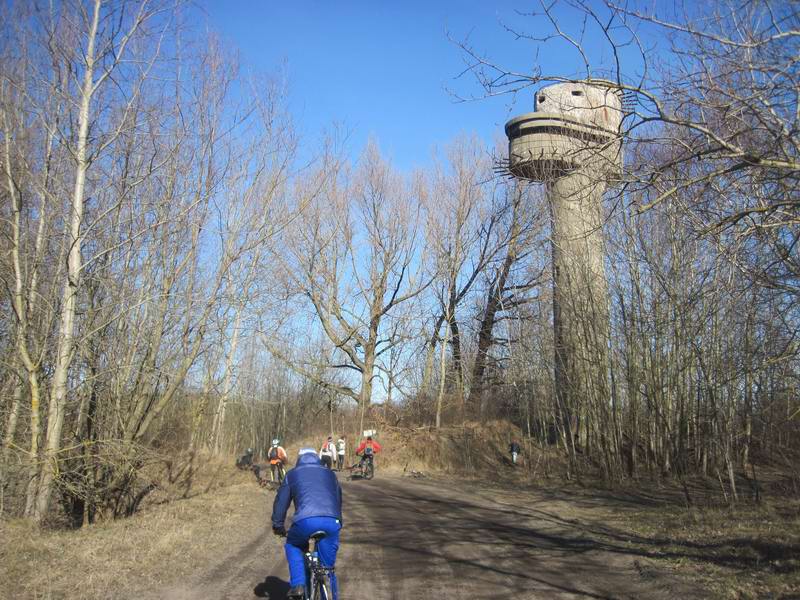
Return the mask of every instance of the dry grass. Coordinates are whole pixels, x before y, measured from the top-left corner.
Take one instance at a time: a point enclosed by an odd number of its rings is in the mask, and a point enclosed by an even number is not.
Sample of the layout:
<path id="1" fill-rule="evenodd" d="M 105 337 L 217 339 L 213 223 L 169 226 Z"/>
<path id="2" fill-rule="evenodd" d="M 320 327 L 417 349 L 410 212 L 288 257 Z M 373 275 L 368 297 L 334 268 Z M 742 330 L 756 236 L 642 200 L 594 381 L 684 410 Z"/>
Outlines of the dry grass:
<path id="1" fill-rule="evenodd" d="M 195 458 L 191 485 L 185 479 L 167 480 L 143 505 L 143 510 L 131 518 L 99 524 L 79 530 L 40 530 L 25 521 L 0 522 L 0 599 L 97 599 L 122 597 L 123 591 L 144 587 L 151 589 L 191 575 L 198 564 L 208 562 L 210 556 L 225 556 L 230 553 L 231 531 L 253 529 L 253 521 L 261 523 L 266 519 L 267 503 L 262 492 L 253 484 L 252 474 L 233 470 L 228 460 L 224 463 Z"/>
<path id="2" fill-rule="evenodd" d="M 625 510 L 610 518 L 610 524 L 631 533 L 630 543 L 683 577 L 700 583 L 720 599 L 800 599 L 800 501 L 774 497 L 761 505 L 745 504 L 733 508 L 727 507 L 687 508 L 669 504 L 645 509 Z"/>

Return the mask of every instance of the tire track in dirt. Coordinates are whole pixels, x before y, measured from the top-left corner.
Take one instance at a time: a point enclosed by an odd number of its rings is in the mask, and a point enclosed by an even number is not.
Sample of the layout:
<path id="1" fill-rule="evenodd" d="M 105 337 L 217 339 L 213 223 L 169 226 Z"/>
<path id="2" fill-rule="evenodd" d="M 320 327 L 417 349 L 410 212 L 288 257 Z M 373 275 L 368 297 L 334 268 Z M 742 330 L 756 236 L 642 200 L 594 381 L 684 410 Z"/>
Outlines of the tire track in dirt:
<path id="1" fill-rule="evenodd" d="M 676 593 L 673 582 L 659 580 L 658 576 L 643 579 L 636 565 L 641 558 L 618 540 L 604 538 L 601 530 L 574 516 L 577 509 L 592 514 L 589 508 L 576 509 L 567 501 L 561 502 L 529 492 L 478 489 L 460 483 L 380 477 L 372 481 L 345 483 L 345 524 L 337 570 L 341 579 L 342 600 L 406 599 L 432 597 L 440 598 L 591 599 L 629 599 L 646 597 L 653 600 L 681 597 L 703 598 L 702 593 L 683 590 Z M 513 496 L 517 506 L 507 504 L 509 495 Z"/>
<path id="2" fill-rule="evenodd" d="M 438 542 L 425 525 L 421 527 L 414 497 L 409 497 L 395 484 L 386 484 L 386 480 L 356 481 L 343 484 L 345 513 L 345 524 L 342 534 L 342 543 L 337 560 L 342 599 L 378 598 L 390 600 L 400 600 L 419 597 L 420 582 L 424 582 L 425 593 L 435 597 L 447 597 L 448 585 L 456 575 L 448 561 L 429 557 L 421 559 L 414 553 L 415 548 L 434 546 Z"/>
<path id="3" fill-rule="evenodd" d="M 198 565 L 198 575 L 190 580 L 150 594 L 136 595 L 137 600 L 245 600 L 269 598 L 273 600 L 283 600 L 288 589 L 288 570 L 284 557 L 282 542 L 272 534 L 269 520 L 274 494 L 265 492 L 259 495 L 259 506 L 253 509 L 253 520 L 229 531 L 231 553 L 207 565 Z M 204 540 L 197 540 L 198 545 Z"/>
<path id="4" fill-rule="evenodd" d="M 240 600 L 263 597 L 258 591 L 260 587 L 271 584 L 265 578 L 267 573 L 280 574 L 282 558 L 269 567 L 270 554 L 274 555 L 274 550 L 269 542 L 271 531 L 261 526 L 256 537 L 220 563 L 213 566 L 194 581 L 181 584 L 165 590 L 160 590 L 156 595 L 143 597 L 164 600 Z M 281 587 L 277 581 L 274 586 Z"/>
<path id="5" fill-rule="evenodd" d="M 342 481 L 344 496 L 344 525 L 337 564 L 341 600 L 412 600 L 418 598 L 454 599 L 458 598 L 535 600 L 542 599 L 572 600 L 704 598 L 702 592 L 671 580 L 646 564 L 647 556 L 629 547 L 624 539 L 605 526 L 602 516 L 608 503 L 601 498 L 561 495 L 542 490 L 511 489 L 454 480 L 413 480 L 379 474 L 373 481 Z M 255 599 L 284 600 L 288 587 L 288 572 L 281 540 L 271 534 L 269 519 L 274 493 L 266 493 L 260 506 L 252 512 L 251 523 L 243 522 L 230 530 L 230 554 L 199 568 L 196 579 L 154 594 L 135 597 L 171 600 L 246 600 Z"/>

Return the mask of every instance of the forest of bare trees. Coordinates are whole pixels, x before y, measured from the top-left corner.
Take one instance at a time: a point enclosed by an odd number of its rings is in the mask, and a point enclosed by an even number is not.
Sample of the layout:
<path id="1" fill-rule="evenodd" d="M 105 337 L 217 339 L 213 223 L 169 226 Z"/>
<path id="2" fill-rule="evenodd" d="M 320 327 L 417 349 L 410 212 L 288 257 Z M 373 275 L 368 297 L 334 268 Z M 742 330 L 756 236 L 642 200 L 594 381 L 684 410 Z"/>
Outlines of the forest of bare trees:
<path id="1" fill-rule="evenodd" d="M 643 13 L 629 5 L 567 2 L 576 19 L 562 23 L 547 2 L 520 21 L 531 26 L 509 35 L 533 47 L 571 49 L 583 70 L 571 74 L 512 71 L 462 42 L 460 50 L 483 95 L 534 93 L 542 83 L 603 77 L 625 90 L 625 173 L 606 193 L 603 228 L 610 322 L 607 370 L 598 392 L 559 403 L 554 374 L 550 208 L 541 185 L 511 180 L 494 169 L 504 151 L 464 135 L 437 152 L 428 168 L 404 174 L 370 141 L 354 160 L 334 134 L 307 143 L 294 125 L 282 76 L 244 76 L 234 53 L 212 37 L 199 38 L 185 23 L 190 6 L 167 0 L 69 0 L 54 5 L 17 2 L 3 9 L 0 39 L 0 397 L 0 512 L 44 522 L 59 510 L 76 525 L 131 513 L 147 488 L 136 476 L 152 459 L 185 451 L 230 455 L 242 449 L 338 427 L 357 431 L 380 420 L 393 426 L 458 426 L 468 421 L 502 418 L 515 422 L 533 442 L 570 455 L 568 477 L 592 468 L 612 482 L 639 477 L 713 476 L 736 496 L 735 472 L 751 475 L 766 462 L 791 472 L 799 450 L 800 186 L 800 9 L 790 2 L 722 3 L 690 13 Z M 589 29 L 603 40 L 605 63 L 593 64 L 581 40 Z"/>

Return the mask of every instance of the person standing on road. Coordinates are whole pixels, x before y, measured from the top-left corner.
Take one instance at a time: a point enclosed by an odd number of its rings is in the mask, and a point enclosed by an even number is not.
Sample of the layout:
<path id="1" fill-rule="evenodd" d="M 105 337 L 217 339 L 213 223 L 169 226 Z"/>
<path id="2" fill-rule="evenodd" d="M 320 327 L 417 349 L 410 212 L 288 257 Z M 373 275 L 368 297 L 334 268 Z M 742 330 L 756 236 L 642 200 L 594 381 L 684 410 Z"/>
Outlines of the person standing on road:
<path id="1" fill-rule="evenodd" d="M 343 435 L 336 441 L 337 453 L 337 467 L 340 472 L 344 466 L 345 462 L 346 446 L 345 436 Z"/>
<path id="2" fill-rule="evenodd" d="M 512 440 L 509 446 L 509 451 L 511 455 L 511 460 L 513 465 L 517 465 L 517 459 L 521 451 L 519 444 L 514 440 Z"/>
<path id="3" fill-rule="evenodd" d="M 321 461 L 323 465 L 332 470 L 333 460 L 336 453 L 336 449 L 332 440 L 332 436 L 328 436 L 327 440 L 323 444 L 320 450 L 319 455 Z"/>
<path id="4" fill-rule="evenodd" d="M 311 533 L 324 530 L 326 536 L 318 542 L 316 546 L 322 566 L 333 569 L 339 545 L 339 538 L 342 525 L 342 491 L 335 473 L 324 467 L 313 448 L 304 448 L 299 451 L 296 466 L 288 472 L 274 499 L 271 521 L 273 532 L 279 536 L 286 536 L 285 551 L 290 573 L 290 589 L 286 599 L 294 600 L 303 598 L 305 589 L 305 574 L 304 553 L 308 550 Z M 285 525 L 288 508 L 293 501 L 295 510 L 292 524 L 287 533 Z M 333 600 L 338 599 L 337 580 L 333 571 L 330 581 Z"/>

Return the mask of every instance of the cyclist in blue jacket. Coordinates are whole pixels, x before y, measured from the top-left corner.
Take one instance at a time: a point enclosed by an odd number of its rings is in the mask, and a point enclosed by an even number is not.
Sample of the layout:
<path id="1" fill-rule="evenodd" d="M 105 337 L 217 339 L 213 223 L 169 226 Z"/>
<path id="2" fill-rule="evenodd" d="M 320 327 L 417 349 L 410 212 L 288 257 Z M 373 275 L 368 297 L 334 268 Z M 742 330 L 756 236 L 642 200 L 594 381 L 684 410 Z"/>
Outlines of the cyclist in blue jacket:
<path id="1" fill-rule="evenodd" d="M 316 544 L 322 566 L 334 567 L 339 544 L 339 533 L 342 526 L 342 492 L 335 473 L 323 466 L 314 448 L 304 448 L 300 450 L 296 466 L 288 472 L 275 497 L 272 514 L 272 529 L 277 536 L 286 535 L 285 550 L 290 572 L 290 588 L 287 599 L 303 598 L 305 583 L 304 554 L 308 549 L 310 535 L 317 531 L 324 531 L 327 535 Z M 285 522 L 288 509 L 293 501 L 295 508 L 292 524 L 287 533 Z M 336 576 L 331 575 L 331 584 L 333 599 L 337 599 L 337 587 Z"/>

